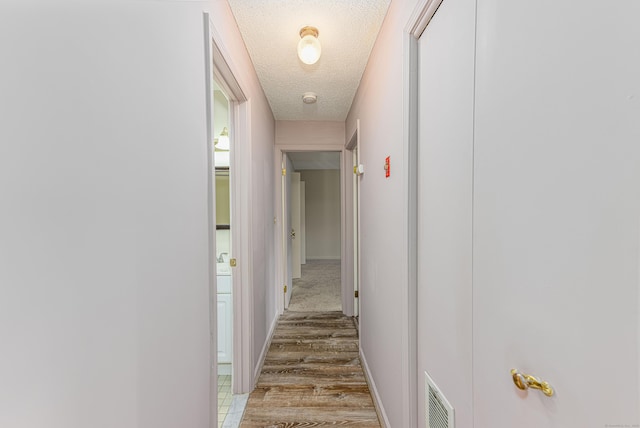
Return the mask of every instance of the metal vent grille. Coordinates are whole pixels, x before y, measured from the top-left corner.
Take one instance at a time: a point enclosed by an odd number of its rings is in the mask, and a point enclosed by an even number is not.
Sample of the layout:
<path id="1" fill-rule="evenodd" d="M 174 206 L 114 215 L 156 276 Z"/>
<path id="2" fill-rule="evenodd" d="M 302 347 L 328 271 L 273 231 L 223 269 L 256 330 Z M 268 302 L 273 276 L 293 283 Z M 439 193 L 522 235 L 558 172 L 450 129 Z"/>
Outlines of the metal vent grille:
<path id="1" fill-rule="evenodd" d="M 425 372 L 425 419 L 427 428 L 454 428 L 454 412 L 452 407 L 443 395 L 427 372 Z"/>

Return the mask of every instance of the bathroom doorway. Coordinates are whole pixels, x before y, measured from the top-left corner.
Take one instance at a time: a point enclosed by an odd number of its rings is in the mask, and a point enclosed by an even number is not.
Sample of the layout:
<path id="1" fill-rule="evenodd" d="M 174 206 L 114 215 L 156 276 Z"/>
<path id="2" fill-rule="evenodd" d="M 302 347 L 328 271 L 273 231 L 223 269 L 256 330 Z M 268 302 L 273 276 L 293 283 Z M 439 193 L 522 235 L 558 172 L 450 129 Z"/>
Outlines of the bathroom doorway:
<path id="1" fill-rule="evenodd" d="M 254 322 L 251 297 L 252 284 L 250 272 L 251 260 L 250 237 L 251 219 L 246 208 L 250 197 L 249 187 L 250 177 L 245 173 L 250 163 L 250 106 L 242 86 L 235 77 L 238 71 L 230 65 L 220 35 L 215 29 L 208 13 L 204 13 L 207 120 L 207 148 L 209 207 L 209 232 L 210 345 L 211 366 L 210 375 L 210 420 L 221 426 L 233 426 L 241 417 L 246 399 L 254 384 L 253 352 L 252 347 L 253 337 L 252 326 Z"/>
<path id="2" fill-rule="evenodd" d="M 214 80 L 214 114 L 213 127 L 214 137 L 215 224 L 217 294 L 216 292 L 217 312 L 217 374 L 218 396 L 218 421 L 224 421 L 231 405 L 232 399 L 233 329 L 233 277 L 232 240 L 230 166 L 231 145 L 230 141 L 230 105 L 228 97 L 218 83 Z"/>

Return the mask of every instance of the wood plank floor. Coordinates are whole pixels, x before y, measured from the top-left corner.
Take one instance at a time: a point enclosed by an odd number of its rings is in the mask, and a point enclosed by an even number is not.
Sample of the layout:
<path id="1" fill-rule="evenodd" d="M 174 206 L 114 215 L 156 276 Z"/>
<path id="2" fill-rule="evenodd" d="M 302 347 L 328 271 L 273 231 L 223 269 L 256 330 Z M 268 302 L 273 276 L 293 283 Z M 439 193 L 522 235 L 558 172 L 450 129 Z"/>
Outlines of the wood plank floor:
<path id="1" fill-rule="evenodd" d="M 352 427 L 380 427 L 376 412 L 359 358 L 357 331 L 351 319 L 338 312 L 285 312 L 279 320 L 256 388 L 250 395 L 240 428 L 265 427 L 310 427 L 334 425 Z"/>

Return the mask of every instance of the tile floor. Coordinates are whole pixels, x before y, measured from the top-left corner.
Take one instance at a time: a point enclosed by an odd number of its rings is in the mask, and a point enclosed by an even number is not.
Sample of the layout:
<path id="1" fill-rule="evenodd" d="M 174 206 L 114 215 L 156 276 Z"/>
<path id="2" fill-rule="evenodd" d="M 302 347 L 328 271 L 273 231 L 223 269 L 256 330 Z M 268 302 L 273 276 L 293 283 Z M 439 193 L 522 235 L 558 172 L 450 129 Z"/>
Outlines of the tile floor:
<path id="1" fill-rule="evenodd" d="M 230 408 L 233 396 L 231 390 L 231 375 L 218 375 L 218 427 L 222 428 L 225 419 Z"/>
<path id="2" fill-rule="evenodd" d="M 218 375 L 218 428 L 238 428 L 240 424 L 248 398 L 248 394 L 239 394 L 233 395 L 231 391 L 231 375 Z"/>

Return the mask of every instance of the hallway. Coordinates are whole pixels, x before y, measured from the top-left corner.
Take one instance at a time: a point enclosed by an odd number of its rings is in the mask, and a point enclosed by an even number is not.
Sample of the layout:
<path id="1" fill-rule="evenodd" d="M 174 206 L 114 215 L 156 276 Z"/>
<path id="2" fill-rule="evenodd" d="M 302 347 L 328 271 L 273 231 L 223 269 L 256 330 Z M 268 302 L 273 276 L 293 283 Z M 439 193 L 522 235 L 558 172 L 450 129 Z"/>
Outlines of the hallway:
<path id="1" fill-rule="evenodd" d="M 279 1 L 265 0 L 125 1 L 9 0 L 0 3 L 0 118 L 0 380 L 0 427 L 49 428 L 216 428 L 218 403 L 255 390 L 244 426 L 259 426 L 264 419 L 292 424 L 303 414 L 311 425 L 326 418 L 376 425 L 392 428 L 432 428 L 425 414 L 443 406 L 457 428 L 510 428 L 640 426 L 640 49 L 640 1 L 410 0 Z M 328 152 L 339 154 L 339 214 L 341 306 L 345 316 L 358 315 L 357 335 L 348 318 L 284 312 L 293 289 L 287 256 L 293 232 L 286 217 L 286 168 L 283 153 Z M 227 260 L 215 238 L 219 217 L 215 181 L 215 154 L 229 158 L 230 227 L 234 230 Z M 302 62 L 297 52 L 306 26 L 316 27 L 323 54 L 314 65 Z M 533 378 L 548 382 L 557 393 L 551 397 L 528 387 Z M 231 274 L 231 291 L 216 277 L 219 257 Z M 232 357 L 230 389 L 217 367 Z M 230 97 L 225 111 L 215 99 L 215 82 Z M 304 208 L 328 219 L 333 203 Z M 331 389 L 338 380 L 348 382 L 342 392 Z M 230 320 L 231 335 L 217 333 Z M 309 251 L 304 258 L 319 259 L 323 255 Z"/>
<path id="2" fill-rule="evenodd" d="M 352 320 L 338 312 L 287 312 L 280 317 L 273 339 L 255 390 L 250 394 L 241 427 L 344 425 L 362 427 L 380 427 L 368 385 L 360 363 L 357 332 Z"/>

